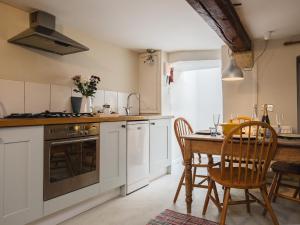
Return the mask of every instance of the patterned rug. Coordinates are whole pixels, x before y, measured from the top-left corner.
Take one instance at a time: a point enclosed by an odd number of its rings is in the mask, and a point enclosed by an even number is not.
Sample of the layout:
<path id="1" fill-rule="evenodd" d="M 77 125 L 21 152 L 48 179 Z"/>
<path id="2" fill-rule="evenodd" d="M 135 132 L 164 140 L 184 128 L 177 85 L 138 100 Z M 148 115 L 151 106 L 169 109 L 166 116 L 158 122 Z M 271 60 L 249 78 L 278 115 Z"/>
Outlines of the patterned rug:
<path id="1" fill-rule="evenodd" d="M 200 218 L 192 216 L 185 214 L 180 213 L 170 210 L 166 209 L 166 210 L 154 219 L 153 219 L 146 224 L 149 225 L 218 225 L 218 223 Z"/>

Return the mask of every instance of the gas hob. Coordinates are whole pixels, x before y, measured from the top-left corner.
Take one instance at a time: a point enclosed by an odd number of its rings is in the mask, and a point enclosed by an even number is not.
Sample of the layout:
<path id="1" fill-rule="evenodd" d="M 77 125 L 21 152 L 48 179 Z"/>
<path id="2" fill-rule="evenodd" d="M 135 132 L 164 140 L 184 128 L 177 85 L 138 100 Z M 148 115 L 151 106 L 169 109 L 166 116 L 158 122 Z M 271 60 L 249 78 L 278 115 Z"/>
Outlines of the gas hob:
<path id="1" fill-rule="evenodd" d="M 11 119 L 19 119 L 36 118 L 65 118 L 84 117 L 91 117 L 94 115 L 91 113 L 74 113 L 60 112 L 56 112 L 44 111 L 46 112 L 38 113 L 14 113 L 7 116 L 4 118 Z"/>

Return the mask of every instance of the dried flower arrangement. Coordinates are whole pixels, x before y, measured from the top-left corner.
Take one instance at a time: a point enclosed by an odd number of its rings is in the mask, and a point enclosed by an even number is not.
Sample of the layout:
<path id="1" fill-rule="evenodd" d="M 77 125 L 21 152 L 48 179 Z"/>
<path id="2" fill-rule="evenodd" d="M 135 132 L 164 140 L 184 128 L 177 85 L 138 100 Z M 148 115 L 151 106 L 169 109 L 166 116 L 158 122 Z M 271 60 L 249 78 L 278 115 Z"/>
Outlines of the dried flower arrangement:
<path id="1" fill-rule="evenodd" d="M 72 78 L 74 83 L 76 87 L 74 90 L 75 92 L 80 93 L 84 96 L 87 97 L 94 97 L 95 94 L 97 90 L 97 86 L 101 79 L 97 76 L 92 75 L 89 79 L 85 80 L 84 81 L 80 75 L 77 75 Z"/>

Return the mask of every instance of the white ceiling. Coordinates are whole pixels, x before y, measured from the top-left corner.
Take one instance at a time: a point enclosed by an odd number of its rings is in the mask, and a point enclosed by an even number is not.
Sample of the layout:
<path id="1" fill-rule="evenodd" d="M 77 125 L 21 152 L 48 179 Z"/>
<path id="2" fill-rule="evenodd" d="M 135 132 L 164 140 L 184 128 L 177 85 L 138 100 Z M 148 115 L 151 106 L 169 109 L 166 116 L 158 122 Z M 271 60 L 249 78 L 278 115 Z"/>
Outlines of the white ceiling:
<path id="1" fill-rule="evenodd" d="M 244 26 L 251 37 L 257 39 L 263 38 L 265 34 L 269 31 L 275 31 L 272 35 L 273 38 L 289 38 L 293 36 L 300 35 L 300 0 L 232 0 L 233 3 L 241 3 L 243 5 L 235 8 L 239 15 Z"/>
<path id="2" fill-rule="evenodd" d="M 57 19 L 57 24 L 65 27 L 68 26 L 73 28 L 123 47 L 138 50 L 149 48 L 160 49 L 167 51 L 212 49 L 216 49 L 220 48 L 223 42 L 215 33 L 193 9 L 185 0 L 83 0 L 3 0 L 9 4 L 30 11 L 33 9 L 38 9 L 43 10 L 55 15 Z"/>
<path id="3" fill-rule="evenodd" d="M 192 8 L 188 4 L 185 0 L 72 0 L 0 0 L 7 3 L 25 10 L 30 11 L 37 9 L 43 10 L 56 15 L 58 26 L 69 27 L 126 48 L 137 50 L 143 50 L 147 48 L 161 49 L 169 52 L 183 50 L 219 49 L 223 43 L 222 41 L 215 33 Z M 239 2 L 243 5 L 236 8 L 242 22 L 251 38 L 261 39 L 270 30 L 274 31 L 271 38 L 287 38 L 300 34 L 300 28 L 299 24 L 300 18 L 300 0 L 232 0 L 233 4 Z"/>

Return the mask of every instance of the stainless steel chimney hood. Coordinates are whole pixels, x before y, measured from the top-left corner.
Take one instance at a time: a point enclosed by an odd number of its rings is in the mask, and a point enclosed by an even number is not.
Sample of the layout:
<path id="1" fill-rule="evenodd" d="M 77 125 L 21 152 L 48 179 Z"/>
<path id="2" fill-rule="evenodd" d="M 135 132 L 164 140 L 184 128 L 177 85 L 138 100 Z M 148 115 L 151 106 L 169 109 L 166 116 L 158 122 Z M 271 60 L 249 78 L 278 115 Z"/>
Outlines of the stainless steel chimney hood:
<path id="1" fill-rule="evenodd" d="M 8 40 L 8 42 L 29 47 L 34 48 L 53 53 L 61 55 L 65 55 L 90 50 L 87 47 L 71 39 L 56 31 L 55 30 L 55 16 L 45 12 L 41 11 L 36 11 L 30 14 L 30 28 Z"/>

